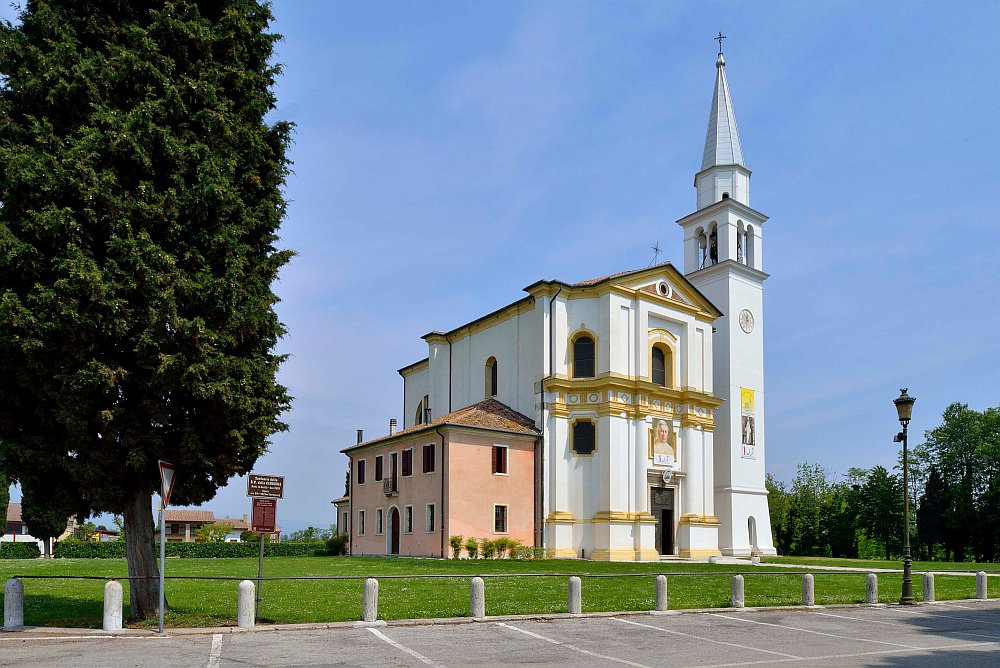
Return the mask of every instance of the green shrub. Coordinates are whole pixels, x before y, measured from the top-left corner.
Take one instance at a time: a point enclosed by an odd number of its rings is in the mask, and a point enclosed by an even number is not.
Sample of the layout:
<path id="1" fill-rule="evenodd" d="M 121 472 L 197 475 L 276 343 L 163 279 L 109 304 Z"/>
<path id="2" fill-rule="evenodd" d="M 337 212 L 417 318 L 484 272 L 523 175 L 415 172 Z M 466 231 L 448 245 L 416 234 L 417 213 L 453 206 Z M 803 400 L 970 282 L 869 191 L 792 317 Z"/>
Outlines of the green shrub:
<path id="1" fill-rule="evenodd" d="M 326 548 L 316 553 L 321 556 L 346 556 L 347 552 L 347 545 L 348 537 L 346 533 L 333 536 L 326 541 Z"/>
<path id="2" fill-rule="evenodd" d="M 506 557 L 512 545 L 511 539 L 505 536 L 502 536 L 493 540 L 494 550 L 495 548 L 496 558 L 502 559 Z"/>
<path id="3" fill-rule="evenodd" d="M 40 552 L 37 543 L 33 542 L 4 542 L 0 544 L 0 559 L 34 559 L 39 558 Z"/>
<path id="4" fill-rule="evenodd" d="M 105 543 L 80 540 L 69 538 L 64 540 L 56 542 L 53 557 L 58 558 L 126 558 L 126 546 L 124 541 L 106 542 Z"/>
<path id="5" fill-rule="evenodd" d="M 193 543 L 169 542 L 164 546 L 167 557 L 196 558 L 237 558 L 254 557 L 259 554 L 259 544 L 251 543 Z M 55 558 L 124 558 L 126 554 L 125 544 L 121 542 L 100 543 L 80 541 L 69 539 L 57 542 L 54 554 Z M 265 556 L 312 556 L 322 544 L 318 542 L 298 543 L 265 543 Z M 155 543 L 153 548 L 158 555 L 159 544 Z"/>
<path id="6" fill-rule="evenodd" d="M 478 542 L 474 537 L 469 537 L 465 542 L 465 548 L 469 558 L 474 559 L 478 558 L 478 554 L 479 546 Z"/>
<path id="7" fill-rule="evenodd" d="M 459 535 L 451 535 L 449 541 L 449 543 L 452 551 L 453 559 L 459 559 L 461 553 L 463 541 L 463 536 Z"/>
<path id="8" fill-rule="evenodd" d="M 485 538 L 482 541 L 481 548 L 482 554 L 484 559 L 493 559 L 495 555 L 496 549 L 496 545 L 495 541 Z"/>

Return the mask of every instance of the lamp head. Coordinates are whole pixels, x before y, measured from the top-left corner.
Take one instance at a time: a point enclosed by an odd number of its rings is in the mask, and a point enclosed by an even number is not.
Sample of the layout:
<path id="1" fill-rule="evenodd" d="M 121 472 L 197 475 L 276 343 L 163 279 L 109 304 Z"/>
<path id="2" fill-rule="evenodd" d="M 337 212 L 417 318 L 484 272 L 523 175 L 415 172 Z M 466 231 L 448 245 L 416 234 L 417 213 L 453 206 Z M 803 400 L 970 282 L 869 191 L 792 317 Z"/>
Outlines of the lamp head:
<path id="1" fill-rule="evenodd" d="M 915 401 L 915 397 L 910 396 L 907 392 L 908 388 L 901 388 L 901 392 L 900 396 L 893 400 L 896 407 L 899 421 L 905 426 L 910 421 L 912 413 L 912 407 Z"/>
<path id="2" fill-rule="evenodd" d="M 903 432 L 899 432 L 894 436 L 893 441 L 895 443 L 899 443 L 903 441 Z"/>

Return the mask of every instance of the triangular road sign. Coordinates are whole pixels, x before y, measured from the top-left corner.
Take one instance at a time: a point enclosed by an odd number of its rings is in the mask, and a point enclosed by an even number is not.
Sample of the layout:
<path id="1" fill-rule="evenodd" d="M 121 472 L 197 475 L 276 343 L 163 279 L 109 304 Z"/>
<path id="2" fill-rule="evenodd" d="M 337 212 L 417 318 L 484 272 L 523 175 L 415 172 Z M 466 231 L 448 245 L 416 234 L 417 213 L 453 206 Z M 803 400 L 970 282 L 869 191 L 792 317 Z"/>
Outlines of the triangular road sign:
<path id="1" fill-rule="evenodd" d="M 168 506 L 171 493 L 174 485 L 175 477 L 175 467 L 161 460 L 159 462 L 159 468 L 161 480 L 161 496 L 164 509 Z"/>

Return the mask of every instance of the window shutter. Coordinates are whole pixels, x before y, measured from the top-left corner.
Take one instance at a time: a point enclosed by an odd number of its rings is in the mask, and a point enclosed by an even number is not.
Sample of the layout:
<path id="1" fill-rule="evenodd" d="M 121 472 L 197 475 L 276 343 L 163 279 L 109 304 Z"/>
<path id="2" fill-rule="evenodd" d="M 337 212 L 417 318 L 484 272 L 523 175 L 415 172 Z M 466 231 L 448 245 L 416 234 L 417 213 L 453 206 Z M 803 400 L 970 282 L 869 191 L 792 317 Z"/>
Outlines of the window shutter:
<path id="1" fill-rule="evenodd" d="M 492 473 L 498 473 L 499 471 L 498 467 L 499 453 L 499 448 L 495 446 L 492 449 Z"/>

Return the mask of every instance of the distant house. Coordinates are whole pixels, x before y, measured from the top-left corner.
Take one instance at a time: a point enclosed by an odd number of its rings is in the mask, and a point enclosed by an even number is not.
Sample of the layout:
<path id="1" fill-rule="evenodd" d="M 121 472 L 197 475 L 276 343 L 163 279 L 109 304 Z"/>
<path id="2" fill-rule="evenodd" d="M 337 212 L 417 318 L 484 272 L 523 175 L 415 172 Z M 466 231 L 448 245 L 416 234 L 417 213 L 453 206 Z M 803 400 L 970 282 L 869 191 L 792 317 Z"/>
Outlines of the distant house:
<path id="1" fill-rule="evenodd" d="M 343 496 L 330 502 L 335 505 L 337 519 L 337 534 L 349 534 L 350 500 L 350 496 Z"/>
<path id="2" fill-rule="evenodd" d="M 210 510 L 173 509 L 167 508 L 164 520 L 166 531 L 166 541 L 171 542 L 199 542 L 196 535 L 198 529 L 206 524 L 221 523 L 231 524 L 233 528 L 225 538 L 225 542 L 239 542 L 243 533 L 250 530 L 250 523 L 245 513 L 241 518 L 215 517 L 214 512 Z M 276 527 L 276 533 L 272 534 L 270 538 L 271 542 L 278 542 L 280 535 L 280 527 Z M 157 530 L 157 540 L 159 535 Z"/>
<path id="3" fill-rule="evenodd" d="M 42 539 L 30 535 L 27 527 L 22 518 L 22 504 L 12 502 L 7 505 L 5 531 L 0 538 L 0 542 L 33 542 L 37 544 L 41 553 L 45 555 L 52 555 L 52 540 L 60 540 L 70 535 L 75 527 L 75 518 L 68 518 L 66 528 L 61 535 L 49 540 L 48 544 Z"/>

